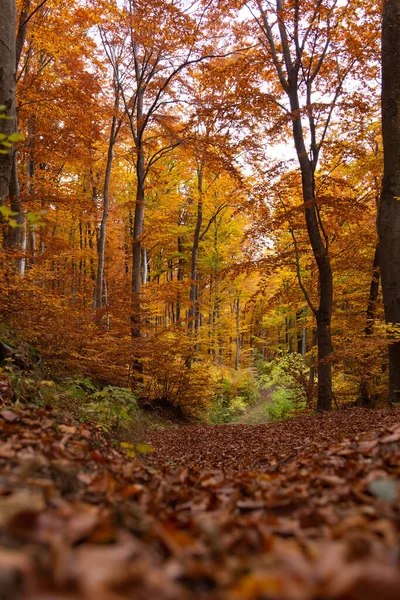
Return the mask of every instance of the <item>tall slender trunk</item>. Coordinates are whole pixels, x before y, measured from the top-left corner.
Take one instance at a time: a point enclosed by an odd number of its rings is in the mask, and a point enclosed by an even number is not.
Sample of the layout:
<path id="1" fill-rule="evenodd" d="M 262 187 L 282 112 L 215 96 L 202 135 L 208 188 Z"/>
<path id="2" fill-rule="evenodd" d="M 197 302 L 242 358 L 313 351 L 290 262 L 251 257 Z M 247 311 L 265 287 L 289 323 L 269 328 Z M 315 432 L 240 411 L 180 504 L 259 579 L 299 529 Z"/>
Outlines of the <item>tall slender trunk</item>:
<path id="1" fill-rule="evenodd" d="M 332 353 L 331 326 L 333 303 L 333 278 L 327 244 L 327 239 L 323 239 L 318 217 L 315 194 L 315 173 L 316 159 L 311 160 L 308 155 L 305 144 L 297 91 L 297 79 L 295 85 L 288 91 L 293 119 L 293 135 L 302 178 L 303 204 L 307 230 L 313 253 L 317 265 L 319 276 L 319 305 L 315 312 L 317 327 L 318 365 L 318 392 L 317 409 L 322 410 L 331 410 L 333 401 L 330 357 Z"/>
<path id="2" fill-rule="evenodd" d="M 94 300 L 94 308 L 97 309 L 103 307 L 104 293 L 104 275 L 105 257 L 106 235 L 107 223 L 109 211 L 109 191 L 113 158 L 113 152 L 120 124 L 117 123 L 117 116 L 119 105 L 119 93 L 117 89 L 115 92 L 114 114 L 112 120 L 109 141 L 103 191 L 103 211 L 97 247 L 98 260 Z"/>
<path id="3" fill-rule="evenodd" d="M 218 337 L 218 345 L 219 347 L 220 335 L 219 329 L 220 327 L 220 306 L 221 300 L 219 288 L 219 281 L 220 277 L 219 270 L 219 266 L 218 261 L 215 265 L 214 274 L 214 297 L 212 331 L 213 360 L 215 360 L 217 355 L 216 350 L 216 343 Z M 218 327 L 218 336 L 216 335 Z"/>
<path id="4" fill-rule="evenodd" d="M 239 370 L 240 348 L 240 300 L 238 297 L 235 301 L 235 321 L 236 329 L 235 352 L 235 370 Z"/>
<path id="5" fill-rule="evenodd" d="M 23 214 L 23 221 L 20 227 L 20 247 L 21 255 L 17 262 L 17 269 L 22 278 L 25 274 L 25 272 L 27 265 L 27 257 L 28 235 L 28 226 L 26 217 Z"/>
<path id="6" fill-rule="evenodd" d="M 18 225 L 13 227 L 9 226 L 6 236 L 5 246 L 10 248 L 19 246 L 21 243 L 23 235 L 22 229 L 23 223 L 23 219 L 21 199 L 20 188 L 18 173 L 18 164 L 17 151 L 14 150 L 13 155 L 11 175 L 9 187 L 10 203 L 11 209 L 15 214 L 13 219 Z"/>
<path id="7" fill-rule="evenodd" d="M 184 265 L 183 250 L 184 252 L 183 243 L 183 236 L 178 236 L 177 242 L 179 259 L 178 257 L 178 266 L 177 279 L 178 283 L 182 282 L 184 278 Z M 176 304 L 176 322 L 179 326 L 181 323 L 181 291 L 179 287 L 178 290 Z"/>
<path id="8" fill-rule="evenodd" d="M 366 326 L 364 332 L 367 337 L 373 334 L 376 315 L 376 310 L 379 288 L 380 275 L 379 258 L 379 247 L 378 243 L 375 250 L 373 266 L 366 315 Z M 366 360 L 367 365 L 365 370 L 362 374 L 360 384 L 359 393 L 357 401 L 357 405 L 366 407 L 371 405 L 372 400 L 370 386 L 370 377 L 367 371 L 368 367 L 368 361 Z M 368 354 L 363 357 L 368 360 Z"/>
<path id="9" fill-rule="evenodd" d="M 26 173 L 27 177 L 26 186 L 26 194 L 29 199 L 34 194 L 35 168 L 34 145 L 35 128 L 31 118 L 28 123 L 28 133 L 29 137 L 28 142 L 28 155 L 26 165 Z M 28 230 L 29 244 L 29 261 L 32 266 L 35 263 L 36 257 L 36 230 L 35 225 L 30 225 Z"/>
<path id="10" fill-rule="evenodd" d="M 146 247 L 145 249 L 142 245 L 141 253 L 142 251 L 142 286 L 146 285 L 148 278 L 148 257 Z"/>
<path id="11" fill-rule="evenodd" d="M 138 148 L 138 153 L 136 169 L 137 177 L 137 183 L 136 198 L 134 218 L 132 248 L 132 305 L 131 328 L 133 338 L 138 338 L 141 334 L 141 300 L 140 296 L 141 290 L 141 254 L 144 214 L 145 170 L 143 148 Z"/>
<path id="12" fill-rule="evenodd" d="M 145 160 L 143 142 L 143 132 L 144 89 L 138 89 L 136 100 L 136 129 L 137 133 L 134 137 L 136 146 L 136 176 L 137 180 L 136 187 L 135 209 L 133 227 L 132 252 L 132 297 L 131 330 L 132 338 L 140 338 L 141 334 L 141 253 L 144 216 L 145 184 L 146 173 L 145 166 Z M 136 359 L 134 367 L 136 371 L 141 372 L 142 368 L 139 361 Z M 136 64 L 136 81 L 140 80 Z"/>
<path id="13" fill-rule="evenodd" d="M 314 14 L 313 21 L 308 24 L 308 31 L 304 39 L 300 40 L 299 11 L 286 11 L 284 0 L 278 0 L 274 3 L 267 3 L 268 8 L 264 9 L 261 0 L 257 0 L 266 43 L 282 90 L 286 93 L 290 106 L 292 125 L 292 133 L 301 174 L 302 182 L 303 209 L 310 243 L 319 274 L 319 303 L 317 307 L 313 305 L 304 287 L 302 289 L 308 304 L 315 314 L 317 325 L 318 363 L 318 396 L 317 409 L 322 410 L 329 410 L 332 406 L 333 395 L 331 385 L 331 365 L 330 356 L 332 352 L 331 329 L 333 302 L 333 281 L 329 253 L 329 240 L 323 226 L 315 195 L 315 173 L 321 148 L 324 142 L 331 121 L 332 111 L 336 103 L 343 85 L 343 78 L 337 85 L 333 103 L 327 115 L 318 114 L 318 128 L 313 109 L 312 95 L 314 88 L 318 89 L 318 78 L 331 44 L 330 36 L 329 17 L 325 48 L 316 64 L 304 70 L 305 40 L 314 27 L 318 27 Z M 274 28 L 268 20 L 271 13 L 276 21 L 279 39 L 278 44 L 274 34 Z M 306 136 L 303 130 L 303 118 L 307 121 L 311 144 L 306 146 Z M 300 107 L 300 88 L 306 93 L 306 106 Z M 293 25 L 293 29 L 285 23 L 286 18 Z M 318 32 L 314 40 L 320 41 Z M 322 132 L 318 140 L 318 132 Z"/>
<path id="14" fill-rule="evenodd" d="M 384 159 L 384 172 L 378 218 L 379 248 L 383 298 L 386 322 L 397 327 L 400 325 L 400 163 L 400 73 L 399 67 L 400 61 L 400 0 L 385 0 L 384 4 L 382 28 L 382 124 Z M 400 401 L 400 342 L 394 338 L 389 341 L 389 402 Z"/>
<path id="15" fill-rule="evenodd" d="M 30 12 L 31 4 L 31 0 L 23 0 L 19 16 L 17 32 L 15 45 L 16 49 L 16 68 L 17 70 L 20 61 L 26 37 L 27 30 L 29 21 L 28 17 Z"/>
<path id="16" fill-rule="evenodd" d="M 11 100 L 2 101 L 3 94 L 2 89 L 4 79 L 8 80 L 8 73 L 4 76 L 4 64 L 2 59 L 0 62 L 0 103 L 10 109 L 7 113 L 12 117 L 11 126 L 12 130 L 18 132 L 18 117 L 15 99 L 16 75 L 21 57 L 26 35 L 28 22 L 27 19 L 31 4 L 30 0 L 24 0 L 20 12 L 17 31 L 15 36 L 16 26 L 16 16 L 15 3 L 13 1 L 12 14 L 8 15 L 9 4 L 9 0 L 5 0 L 6 7 L 3 0 L 1 9 L 2 15 L 2 20 L 6 21 L 9 15 L 11 21 L 3 28 L 0 24 L 0 37 L 1 55 L 4 52 L 5 40 L 2 36 L 5 28 L 8 32 L 8 27 L 13 27 L 11 34 L 13 38 L 6 50 L 6 62 L 12 57 L 14 61 L 12 72 L 12 92 L 13 96 Z M 21 200 L 20 188 L 18 174 L 18 153 L 15 148 L 11 153 L 11 176 L 9 182 L 9 193 L 11 210 L 15 213 L 13 220 L 17 222 L 17 227 L 9 227 L 6 236 L 5 247 L 20 247 L 24 255 L 19 258 L 17 264 L 18 271 L 23 274 L 25 270 L 26 260 L 25 254 L 26 250 L 26 233 L 22 232 L 24 218 Z M 1 183 L 0 186 L 0 205 L 2 201 Z M 2 174 L 0 165 L 0 181 Z"/>
<path id="17" fill-rule="evenodd" d="M 199 297 L 198 274 L 198 254 L 200 238 L 200 234 L 203 220 L 203 161 L 200 162 L 197 168 L 197 187 L 198 191 L 197 214 L 191 256 L 191 276 L 190 299 L 190 303 L 188 324 L 189 334 L 198 333 L 200 315 L 199 310 Z"/>
<path id="18" fill-rule="evenodd" d="M 304 322 L 302 330 L 302 337 L 301 354 L 303 358 L 304 359 L 305 359 L 307 350 L 307 333 L 306 318 L 306 314 L 305 312 L 304 321 Z"/>
<path id="19" fill-rule="evenodd" d="M 312 343 L 311 341 L 312 350 L 310 358 L 309 381 L 310 398 L 314 388 L 315 382 L 315 362 L 314 347 L 317 343 L 317 333 L 316 329 L 313 329 L 312 332 Z"/>
<path id="20" fill-rule="evenodd" d="M 1 7 L 0 32 L 0 106 L 4 106 L 6 115 L 12 119 L 0 119 L 0 133 L 8 136 L 16 130 L 15 88 L 16 82 L 15 74 L 16 70 L 16 40 L 15 36 L 16 26 L 16 5 L 15 0 L 2 0 Z M 8 150 L 5 154 L 0 153 L 0 205 L 4 205 L 8 196 L 13 160 L 13 154 L 12 150 Z"/>
<path id="21" fill-rule="evenodd" d="M 375 250 L 373 264 L 372 275 L 371 279 L 366 315 L 367 319 L 367 323 L 365 329 L 365 334 L 368 336 L 373 334 L 375 321 L 376 315 L 376 310 L 379 290 L 380 274 L 379 249 L 379 245 L 377 245 Z"/>

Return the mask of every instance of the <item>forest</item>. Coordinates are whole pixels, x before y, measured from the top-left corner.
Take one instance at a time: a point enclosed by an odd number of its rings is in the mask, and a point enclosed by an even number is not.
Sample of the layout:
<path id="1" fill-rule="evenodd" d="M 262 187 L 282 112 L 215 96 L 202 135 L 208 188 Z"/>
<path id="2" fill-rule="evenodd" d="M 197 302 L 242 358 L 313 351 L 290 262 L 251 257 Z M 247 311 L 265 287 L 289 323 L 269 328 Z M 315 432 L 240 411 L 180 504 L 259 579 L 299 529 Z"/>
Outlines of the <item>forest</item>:
<path id="1" fill-rule="evenodd" d="M 400 583 L 399 499 L 400 493 L 400 0 L 0 0 L 0 599 L 177 600 L 397 600 Z"/>

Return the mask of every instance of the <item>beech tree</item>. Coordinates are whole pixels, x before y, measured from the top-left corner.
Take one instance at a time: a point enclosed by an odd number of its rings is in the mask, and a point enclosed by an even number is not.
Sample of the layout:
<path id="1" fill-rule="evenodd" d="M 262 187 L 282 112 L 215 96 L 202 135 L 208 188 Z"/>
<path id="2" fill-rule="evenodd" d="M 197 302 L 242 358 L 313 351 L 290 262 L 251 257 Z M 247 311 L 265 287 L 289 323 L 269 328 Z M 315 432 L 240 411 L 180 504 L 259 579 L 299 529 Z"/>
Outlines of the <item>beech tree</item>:
<path id="1" fill-rule="evenodd" d="M 94 297 L 94 309 L 102 308 L 104 303 L 104 285 L 105 255 L 107 224 L 109 212 L 109 195 L 114 149 L 122 122 L 122 120 L 119 116 L 119 111 L 120 95 L 118 87 L 115 80 L 113 81 L 114 95 L 114 108 L 112 116 L 109 138 L 103 188 L 103 208 L 102 217 L 99 228 L 99 232 L 97 244 L 97 268 L 96 283 Z"/>
<path id="2" fill-rule="evenodd" d="M 388 333 L 392 339 L 389 344 L 389 401 L 394 402 L 400 400 L 400 345 L 399 336 L 400 312 L 400 151 L 400 0 L 385 0 L 383 12 L 382 33 L 382 129 L 384 153 L 384 170 L 378 220 L 379 244 L 379 257 L 381 272 L 383 296 L 386 322 L 395 329 Z"/>
<path id="3" fill-rule="evenodd" d="M 255 5 L 249 5 L 258 26 L 258 36 L 266 51 L 266 58 L 277 76 L 272 81 L 267 77 L 275 104 L 279 105 L 288 116 L 302 180 L 304 214 L 309 240 L 317 267 L 319 278 L 318 304 L 314 304 L 305 289 L 299 275 L 299 283 L 303 290 L 308 304 L 315 316 L 317 327 L 318 359 L 318 409 L 325 410 L 331 409 L 333 400 L 331 367 L 332 341 L 331 327 L 333 304 L 333 278 L 329 246 L 330 240 L 321 209 L 321 202 L 316 193 L 315 178 L 319 161 L 336 108 L 344 91 L 345 80 L 359 59 L 359 53 L 357 47 L 352 53 L 348 52 L 346 37 L 349 33 L 341 30 L 340 22 L 352 16 L 345 13 L 346 7 L 339 8 L 336 1 L 299 2 L 301 0 L 266 2 L 256 0 Z M 287 103 L 281 101 L 282 96 L 287 98 Z M 367 38 L 365 45 L 371 42 Z"/>
<path id="4" fill-rule="evenodd" d="M 0 142 L 12 134 L 15 129 L 15 87 L 16 83 L 15 79 L 16 63 L 16 40 L 15 36 L 16 26 L 16 7 L 15 0 L 0 0 L 0 7 L 0 106 L 2 111 L 0 121 Z M 13 158 L 11 149 L 5 150 L 2 145 L 2 152 L 0 155 L 0 205 L 4 205 L 9 191 Z"/>
<path id="5" fill-rule="evenodd" d="M 104 25 L 102 29 L 103 44 L 121 95 L 122 105 L 132 138 L 134 147 L 132 152 L 136 173 L 136 187 L 132 247 L 132 337 L 140 337 L 142 239 L 144 222 L 146 178 L 153 165 L 165 155 L 182 142 L 176 118 L 169 107 L 177 102 L 176 82 L 181 85 L 179 78 L 184 70 L 209 56 L 201 50 L 199 42 L 203 37 L 201 23 L 204 13 L 200 15 L 192 14 L 184 7 L 163 2 L 150 4 L 130 1 L 122 11 L 118 29 Z M 114 48 L 119 45 L 122 49 L 117 60 Z M 174 38 L 174 46 L 170 44 L 171 34 Z M 169 136 L 169 140 L 165 141 L 165 136 Z M 164 133 L 164 141 L 160 132 Z"/>

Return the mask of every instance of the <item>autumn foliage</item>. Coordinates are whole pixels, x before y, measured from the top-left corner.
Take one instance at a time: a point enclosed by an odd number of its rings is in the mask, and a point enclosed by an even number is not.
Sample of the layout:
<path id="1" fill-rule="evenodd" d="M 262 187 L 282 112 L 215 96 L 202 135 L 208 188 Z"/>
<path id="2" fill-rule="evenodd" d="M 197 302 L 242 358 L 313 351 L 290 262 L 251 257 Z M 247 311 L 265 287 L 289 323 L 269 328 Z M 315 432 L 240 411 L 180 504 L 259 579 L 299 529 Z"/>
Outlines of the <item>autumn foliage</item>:
<path id="1" fill-rule="evenodd" d="M 18 336 L 36 347 L 59 376 L 73 371 L 99 382 L 131 387 L 149 401 L 164 399 L 199 416 L 213 397 L 210 368 L 245 369 L 285 352 L 302 354 L 307 376 L 310 408 L 320 404 L 322 392 L 328 404 L 380 402 L 384 397 L 386 378 L 385 331 L 380 297 L 373 289 L 380 272 L 374 265 L 376 212 L 382 168 L 382 151 L 377 110 L 380 12 L 376 3 L 365 1 L 337 7 L 334 2 L 289 2 L 270 10 L 260 2 L 186 5 L 161 1 L 116 3 L 99 1 L 63 4 L 54 0 L 36 5 L 27 0 L 18 5 L 17 31 L 20 48 L 17 76 L 17 126 L 24 138 L 13 149 L 14 172 L 9 200 L 2 207 L 0 306 L 3 318 Z M 302 124 L 304 144 L 311 144 L 313 177 L 312 215 L 333 292 L 330 321 L 322 322 L 321 267 L 310 231 L 310 213 L 304 193 L 304 179 L 291 140 L 293 124 Z M 286 85 L 296 81 L 299 105 L 296 110 Z M 296 43 L 301 66 L 291 63 L 284 44 L 293 57 Z M 322 350 L 323 329 L 332 340 Z"/>

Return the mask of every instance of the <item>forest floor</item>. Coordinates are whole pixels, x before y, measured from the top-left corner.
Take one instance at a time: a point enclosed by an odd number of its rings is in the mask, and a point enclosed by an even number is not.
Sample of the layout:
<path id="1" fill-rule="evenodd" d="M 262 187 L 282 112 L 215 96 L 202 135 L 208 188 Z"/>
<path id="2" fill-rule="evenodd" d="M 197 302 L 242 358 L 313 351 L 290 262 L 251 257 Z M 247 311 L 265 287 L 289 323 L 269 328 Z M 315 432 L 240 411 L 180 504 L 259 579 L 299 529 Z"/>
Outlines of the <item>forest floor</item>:
<path id="1" fill-rule="evenodd" d="M 399 498 L 400 453 L 400 410 L 345 410 L 323 415 L 257 425 L 191 426 L 151 432 L 148 440 L 156 451 L 139 459 L 112 447 L 98 431 L 45 408 L 0 409 L 0 599 L 5 600 L 133 600 L 398 600 L 400 587 Z"/>

